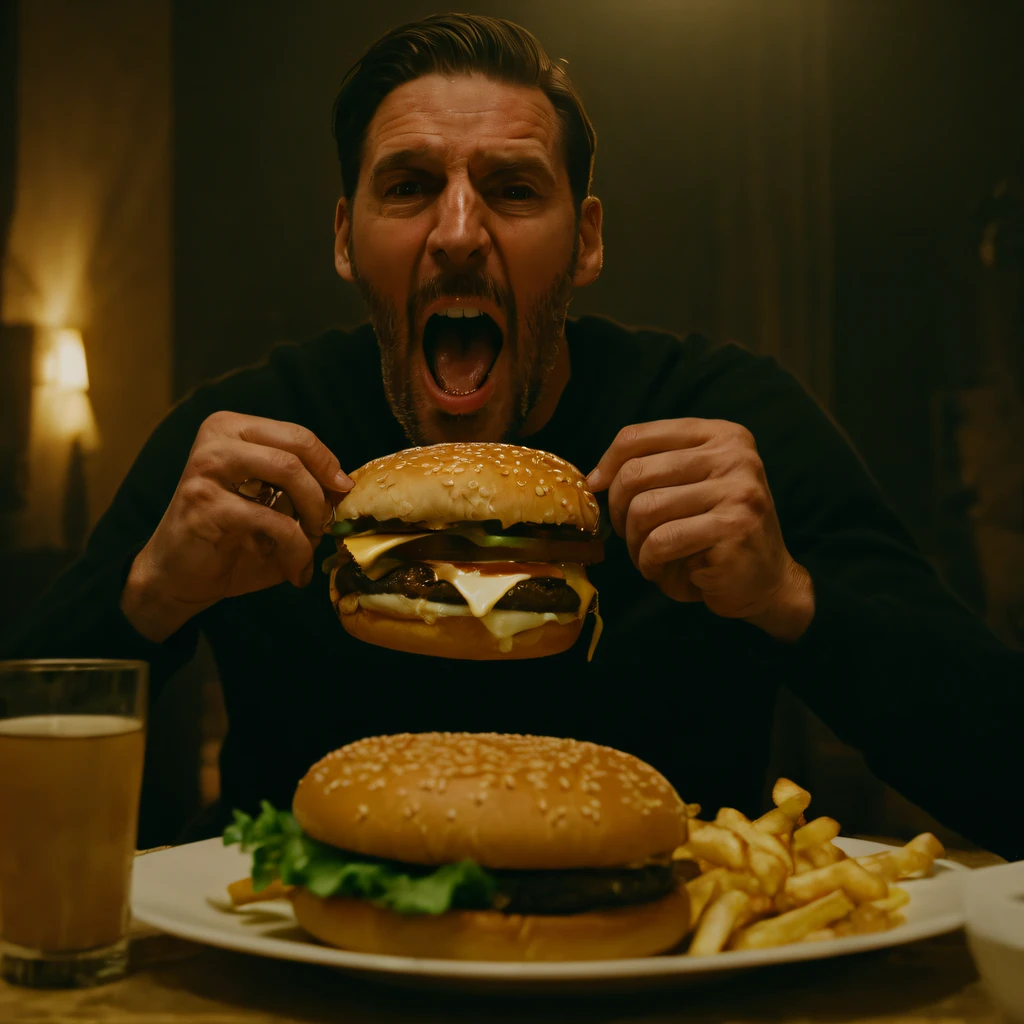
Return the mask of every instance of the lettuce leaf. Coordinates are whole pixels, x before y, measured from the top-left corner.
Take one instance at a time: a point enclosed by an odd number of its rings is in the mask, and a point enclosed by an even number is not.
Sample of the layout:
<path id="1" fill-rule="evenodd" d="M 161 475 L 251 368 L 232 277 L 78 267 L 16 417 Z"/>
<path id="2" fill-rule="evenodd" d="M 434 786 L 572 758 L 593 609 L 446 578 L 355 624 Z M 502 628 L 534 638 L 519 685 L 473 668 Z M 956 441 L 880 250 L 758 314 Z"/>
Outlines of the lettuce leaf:
<path id="1" fill-rule="evenodd" d="M 420 871 L 409 865 L 363 857 L 314 840 L 306 835 L 290 813 L 278 810 L 263 800 L 260 814 L 255 818 L 238 810 L 233 811 L 234 821 L 223 833 L 224 846 L 238 844 L 244 852 L 252 854 L 253 890 L 260 892 L 278 878 L 285 884 L 303 886 L 323 898 L 334 896 L 367 899 L 377 905 L 402 914 L 441 914 L 451 909 L 488 909 L 492 907 L 497 890 L 495 878 L 471 859 Z"/>

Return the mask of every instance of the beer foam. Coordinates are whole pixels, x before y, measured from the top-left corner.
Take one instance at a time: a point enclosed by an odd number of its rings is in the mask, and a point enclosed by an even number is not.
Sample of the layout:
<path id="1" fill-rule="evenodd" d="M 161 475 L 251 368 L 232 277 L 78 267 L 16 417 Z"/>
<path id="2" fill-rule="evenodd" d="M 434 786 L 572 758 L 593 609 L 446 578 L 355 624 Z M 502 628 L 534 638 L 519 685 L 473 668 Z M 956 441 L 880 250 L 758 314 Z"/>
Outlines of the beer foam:
<path id="1" fill-rule="evenodd" d="M 48 738 L 87 738 L 125 734 L 142 729 L 142 722 L 138 719 L 114 715 L 79 715 L 56 714 L 24 716 L 0 720 L 0 736 L 14 736 Z"/>

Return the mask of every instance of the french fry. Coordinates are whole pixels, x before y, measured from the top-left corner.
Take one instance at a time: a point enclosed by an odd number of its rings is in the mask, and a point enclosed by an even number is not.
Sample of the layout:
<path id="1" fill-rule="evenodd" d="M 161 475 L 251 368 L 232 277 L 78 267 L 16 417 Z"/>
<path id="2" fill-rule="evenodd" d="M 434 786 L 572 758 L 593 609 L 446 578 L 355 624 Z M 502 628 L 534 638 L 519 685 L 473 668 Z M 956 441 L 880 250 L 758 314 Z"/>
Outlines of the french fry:
<path id="1" fill-rule="evenodd" d="M 838 837 L 840 830 L 840 825 L 835 819 L 823 816 L 814 819 L 810 822 L 793 833 L 793 852 L 803 851 L 811 847 L 819 846 L 829 842 Z"/>
<path id="2" fill-rule="evenodd" d="M 931 861 L 944 857 L 945 853 L 945 849 L 942 843 L 932 833 L 922 833 L 912 839 L 906 844 L 906 848 L 913 849 L 924 854 Z"/>
<path id="3" fill-rule="evenodd" d="M 889 895 L 882 899 L 871 901 L 871 906 L 887 913 L 894 913 L 909 903 L 910 897 L 906 890 L 895 886 L 889 886 Z"/>
<path id="4" fill-rule="evenodd" d="M 719 869 L 701 875 L 686 883 L 690 907 L 690 931 L 694 930 L 699 923 L 706 908 L 721 893 L 721 882 L 716 872 L 723 872 L 727 869 Z"/>
<path id="5" fill-rule="evenodd" d="M 787 778 L 778 779 L 772 791 L 773 808 L 753 821 L 734 808 L 722 807 L 711 822 L 699 820 L 699 805 L 686 805 L 690 834 L 689 842 L 674 853 L 674 859 L 691 862 L 684 867 L 701 872 L 686 882 L 691 904 L 691 955 L 708 955 L 724 949 L 764 948 L 795 942 L 813 942 L 883 931 L 905 921 L 900 911 L 911 899 L 906 891 L 891 883 L 928 872 L 935 859 L 944 855 L 943 846 L 932 833 L 922 833 L 903 846 L 865 857 L 851 858 L 833 841 L 840 835 L 840 823 L 829 817 L 804 818 L 812 795 Z"/>
<path id="6" fill-rule="evenodd" d="M 784 841 L 792 835 L 797 820 L 808 805 L 801 796 L 793 796 L 772 810 L 763 815 L 752 822 L 753 826 L 760 831 L 777 836 Z"/>
<path id="7" fill-rule="evenodd" d="M 786 879 L 784 891 L 787 898 L 795 905 L 807 904 L 835 890 L 843 890 L 856 904 L 884 898 L 888 895 L 888 886 L 881 878 L 868 872 L 854 860 L 846 860 L 799 875 L 793 875 Z"/>
<path id="8" fill-rule="evenodd" d="M 227 886 L 228 894 L 233 906 L 237 907 L 256 902 L 265 901 L 286 897 L 293 887 L 284 884 L 278 878 L 271 882 L 269 886 L 258 892 L 253 889 L 252 877 L 247 877 L 231 883 Z"/>
<path id="9" fill-rule="evenodd" d="M 803 811 L 807 808 L 811 801 L 811 794 L 787 778 L 780 777 L 773 786 L 772 799 L 776 806 L 780 806 L 786 801 L 796 796 L 805 801 Z"/>
<path id="10" fill-rule="evenodd" d="M 757 880 L 763 893 L 770 897 L 776 896 L 784 887 L 789 872 L 786 864 L 778 857 L 761 849 L 753 848 L 749 852 L 750 868 Z"/>
<path id="11" fill-rule="evenodd" d="M 774 917 L 768 917 L 739 931 L 728 944 L 731 949 L 756 949 L 773 947 L 799 941 L 812 932 L 820 930 L 843 918 L 853 910 L 855 905 L 843 891 L 836 890 L 810 903 Z"/>
<path id="12" fill-rule="evenodd" d="M 815 869 L 816 865 L 811 860 L 806 853 L 802 852 L 794 853 L 794 873 L 799 875 Z"/>
<path id="13" fill-rule="evenodd" d="M 813 866 L 817 868 L 829 866 L 847 858 L 846 853 L 829 841 L 818 846 L 808 847 L 804 852 L 807 858 Z"/>
<path id="14" fill-rule="evenodd" d="M 704 824 L 696 828 L 692 823 L 686 848 L 699 860 L 706 860 L 717 866 L 727 867 L 734 870 L 743 870 L 747 865 L 747 843 L 734 832 L 715 824 Z"/>
<path id="15" fill-rule="evenodd" d="M 932 862 L 927 855 L 918 849 L 905 846 L 881 853 L 855 858 L 855 861 L 868 871 L 888 882 L 906 878 L 929 870 Z"/>
<path id="16" fill-rule="evenodd" d="M 739 889 L 721 894 L 706 908 L 692 940 L 688 952 L 690 956 L 702 956 L 720 952 L 724 948 L 730 937 L 737 928 L 742 927 L 751 916 L 751 897 Z"/>
<path id="17" fill-rule="evenodd" d="M 752 848 L 758 848 L 780 859 L 786 867 L 788 873 L 793 870 L 793 862 L 791 853 L 778 837 L 769 833 L 760 831 L 754 827 L 753 823 L 735 808 L 721 808 L 716 817 L 716 825 L 729 830 L 741 837 Z"/>
<path id="18" fill-rule="evenodd" d="M 835 929 L 838 936 L 849 934 L 855 935 L 872 933 L 886 930 L 888 926 L 888 914 L 875 908 L 869 903 L 863 903 L 856 907 L 846 918 L 835 925 Z"/>

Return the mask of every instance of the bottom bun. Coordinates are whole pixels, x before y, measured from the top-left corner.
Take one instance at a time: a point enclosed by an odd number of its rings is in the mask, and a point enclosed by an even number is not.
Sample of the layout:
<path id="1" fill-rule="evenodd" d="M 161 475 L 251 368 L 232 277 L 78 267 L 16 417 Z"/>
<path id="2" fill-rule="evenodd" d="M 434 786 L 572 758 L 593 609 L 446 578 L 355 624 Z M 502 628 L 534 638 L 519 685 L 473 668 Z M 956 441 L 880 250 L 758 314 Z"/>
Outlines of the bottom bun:
<path id="1" fill-rule="evenodd" d="M 504 914 L 498 911 L 452 911 L 439 915 L 403 915 L 377 907 L 368 901 L 343 898 L 321 899 L 300 886 L 292 891 L 291 899 L 298 924 L 313 936 L 330 945 L 359 952 L 410 957 L 486 961 L 580 961 L 644 957 L 666 952 L 679 944 L 688 931 L 690 910 L 687 890 L 682 886 L 657 901 L 632 906 L 567 915 L 534 915 Z"/>
<path id="2" fill-rule="evenodd" d="M 473 616 L 442 616 L 431 625 L 420 619 L 399 618 L 359 607 L 352 613 L 339 613 L 340 622 L 347 632 L 364 641 L 380 646 L 409 653 L 458 659 L 487 660 L 533 658 L 559 653 L 568 649 L 575 643 L 582 629 L 583 619 L 576 619 L 566 624 L 551 621 L 513 635 L 511 650 L 501 650 L 501 641 Z"/>

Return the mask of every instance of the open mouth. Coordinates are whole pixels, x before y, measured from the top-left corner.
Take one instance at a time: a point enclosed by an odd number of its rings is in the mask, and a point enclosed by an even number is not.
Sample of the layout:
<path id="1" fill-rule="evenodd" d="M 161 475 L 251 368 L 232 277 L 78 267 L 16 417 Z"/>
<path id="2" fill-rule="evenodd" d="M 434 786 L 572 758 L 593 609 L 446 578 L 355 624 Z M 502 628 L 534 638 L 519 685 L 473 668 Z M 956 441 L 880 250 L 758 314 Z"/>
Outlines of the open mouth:
<path id="1" fill-rule="evenodd" d="M 468 396 L 481 389 L 487 380 L 503 346 L 503 332 L 493 318 L 477 307 L 463 305 L 439 310 L 428 318 L 424 327 L 423 348 L 426 364 L 438 388 L 446 394 L 455 397 Z"/>

